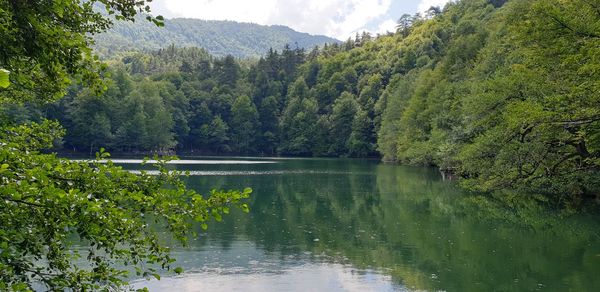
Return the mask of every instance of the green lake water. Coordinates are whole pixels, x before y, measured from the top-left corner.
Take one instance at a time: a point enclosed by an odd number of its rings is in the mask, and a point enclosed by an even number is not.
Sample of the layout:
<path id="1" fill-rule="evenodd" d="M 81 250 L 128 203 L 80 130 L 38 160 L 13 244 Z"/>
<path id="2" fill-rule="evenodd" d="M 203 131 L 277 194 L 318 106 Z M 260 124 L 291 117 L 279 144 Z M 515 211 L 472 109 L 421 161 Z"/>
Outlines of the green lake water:
<path id="1" fill-rule="evenodd" d="M 435 169 L 390 165 L 371 160 L 318 159 L 186 158 L 171 168 L 192 171 L 186 180 L 189 187 L 206 194 L 212 188 L 235 189 L 251 187 L 254 191 L 249 202 L 250 214 L 235 210 L 221 222 L 211 224 L 208 230 L 190 242 L 187 248 L 175 247 L 173 253 L 186 272 L 179 276 L 165 274 L 160 281 L 139 279 L 131 282 L 135 288 L 147 287 L 152 291 L 459 291 L 600 291 L 600 218 L 591 215 L 561 216 L 532 204 L 514 203 L 508 207 L 495 200 L 468 194 L 453 182 L 444 181 Z M 120 161 L 128 169 L 140 169 L 134 161 Z"/>

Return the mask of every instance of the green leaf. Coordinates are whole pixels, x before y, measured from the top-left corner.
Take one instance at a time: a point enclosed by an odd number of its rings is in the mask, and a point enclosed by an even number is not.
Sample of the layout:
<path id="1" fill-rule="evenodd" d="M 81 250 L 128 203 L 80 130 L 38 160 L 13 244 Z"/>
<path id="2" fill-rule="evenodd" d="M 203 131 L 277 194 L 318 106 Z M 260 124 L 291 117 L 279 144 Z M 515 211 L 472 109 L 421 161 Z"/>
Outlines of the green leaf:
<path id="1" fill-rule="evenodd" d="M 244 211 L 242 212 L 249 213 L 249 209 L 248 205 L 244 203 L 244 204 L 241 205 L 241 209 Z"/>
<path id="2" fill-rule="evenodd" d="M 179 274 L 183 273 L 183 268 L 181 267 L 176 267 L 174 270 L 175 273 Z"/>
<path id="3" fill-rule="evenodd" d="M 9 71 L 4 69 L 0 69 L 0 88 L 7 88 L 10 84 L 10 82 L 9 77 L 10 73 Z"/>

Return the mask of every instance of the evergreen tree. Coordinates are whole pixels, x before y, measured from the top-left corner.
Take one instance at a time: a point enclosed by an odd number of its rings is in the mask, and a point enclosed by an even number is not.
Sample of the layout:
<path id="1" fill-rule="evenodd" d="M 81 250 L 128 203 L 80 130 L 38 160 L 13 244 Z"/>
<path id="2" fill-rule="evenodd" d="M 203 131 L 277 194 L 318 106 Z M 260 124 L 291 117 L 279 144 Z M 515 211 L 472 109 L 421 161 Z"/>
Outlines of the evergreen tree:
<path id="1" fill-rule="evenodd" d="M 372 154 L 374 149 L 373 140 L 372 120 L 371 122 L 366 111 L 358 109 L 352 122 L 352 131 L 348 140 L 348 151 L 351 156 L 356 157 L 366 157 Z"/>
<path id="2" fill-rule="evenodd" d="M 234 152 L 246 154 L 254 152 L 256 148 L 256 142 L 258 134 L 257 131 L 260 127 L 258 119 L 258 113 L 256 107 L 248 96 L 242 95 L 236 99 L 232 106 L 231 113 L 232 114 L 230 126 L 231 126 L 231 132 L 232 148 Z"/>
<path id="3" fill-rule="evenodd" d="M 274 96 L 270 96 L 262 100 L 259 110 L 260 126 L 261 126 L 259 135 L 258 148 L 259 152 L 266 154 L 273 155 L 275 154 L 278 141 L 278 135 L 279 103 Z"/>
<path id="4" fill-rule="evenodd" d="M 285 155 L 299 155 L 303 156 L 312 155 L 312 150 L 315 143 L 315 126 L 318 119 L 318 106 L 315 100 L 310 98 L 304 98 L 294 97 L 289 100 L 283 113 L 280 122 L 281 138 L 281 142 L 279 146 L 279 152 Z"/>
<path id="5" fill-rule="evenodd" d="M 348 142 L 351 132 L 354 118 L 359 108 L 357 103 L 353 95 L 345 91 L 340 98 L 335 102 L 331 116 L 331 133 L 333 141 L 331 148 L 331 152 L 337 155 L 348 155 Z"/>
<path id="6" fill-rule="evenodd" d="M 230 139 L 229 136 L 229 126 L 223 120 L 220 116 L 216 116 L 209 124 L 202 125 L 200 132 L 200 136 L 204 142 L 207 150 L 213 153 L 227 153 L 231 151 L 229 144 Z"/>
<path id="7" fill-rule="evenodd" d="M 239 73 L 240 69 L 238 64 L 233 56 L 229 55 L 223 59 L 215 62 L 215 68 L 214 68 L 217 80 L 220 84 L 227 85 L 233 88 L 235 85 L 239 77 Z"/>

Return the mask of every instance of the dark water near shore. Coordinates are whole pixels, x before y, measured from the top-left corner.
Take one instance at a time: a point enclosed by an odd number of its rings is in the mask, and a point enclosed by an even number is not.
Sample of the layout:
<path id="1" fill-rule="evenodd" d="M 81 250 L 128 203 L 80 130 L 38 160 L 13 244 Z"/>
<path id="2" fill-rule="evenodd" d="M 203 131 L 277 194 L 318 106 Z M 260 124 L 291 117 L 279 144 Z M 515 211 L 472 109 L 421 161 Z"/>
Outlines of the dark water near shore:
<path id="1" fill-rule="evenodd" d="M 439 173 L 433 169 L 382 164 L 372 160 L 314 159 L 254 159 L 246 158 L 224 159 L 190 159 L 171 166 L 178 170 L 191 170 L 191 176 L 186 179 L 188 186 L 206 194 L 211 188 L 236 189 L 246 187 L 253 188 L 249 215 L 236 210 L 221 223 L 213 223 L 208 230 L 192 241 L 190 248 L 175 248 L 174 254 L 186 272 L 180 276 L 165 274 L 161 281 L 133 280 L 135 288 L 146 286 L 153 291 L 441 291 L 600 291 L 600 218 L 590 215 L 562 216 L 537 205 L 516 200 L 505 202 L 468 194 L 452 182 L 444 182 Z M 127 169 L 139 169 L 138 164 L 124 164 Z"/>

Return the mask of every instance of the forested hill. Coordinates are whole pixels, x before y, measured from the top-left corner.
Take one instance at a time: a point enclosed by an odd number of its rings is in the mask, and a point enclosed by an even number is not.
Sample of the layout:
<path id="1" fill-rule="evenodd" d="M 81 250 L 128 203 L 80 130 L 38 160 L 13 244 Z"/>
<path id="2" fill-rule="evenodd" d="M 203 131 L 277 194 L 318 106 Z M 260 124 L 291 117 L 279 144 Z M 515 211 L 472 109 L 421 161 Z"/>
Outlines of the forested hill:
<path id="1" fill-rule="evenodd" d="M 356 39 L 310 51 L 288 47 L 278 51 L 270 51 L 255 63 L 237 61 L 234 57 L 215 58 L 198 48 L 180 49 L 173 47 L 153 52 L 129 55 L 111 63 L 112 76 L 107 79 L 108 90 L 100 98 L 88 90 L 73 89 L 65 99 L 43 111 L 51 118 L 59 119 L 66 128 L 65 146 L 80 151 L 94 151 L 101 146 L 115 152 L 170 150 L 208 154 L 228 154 L 362 157 L 379 155 L 385 160 L 417 165 L 434 165 L 461 178 L 463 185 L 478 191 L 516 189 L 526 193 L 545 194 L 560 202 L 581 202 L 584 197 L 600 198 L 600 15 L 591 0 L 461 0 L 449 4 L 443 9 L 431 9 L 426 15 L 402 16 L 396 34 L 372 38 L 367 33 Z M 5 109 L 5 115 L 22 120 L 33 114 L 17 109 Z"/>
<path id="2" fill-rule="evenodd" d="M 229 21 L 210 21 L 194 19 L 166 19 L 164 27 L 159 27 L 139 16 L 135 22 L 116 21 L 114 27 L 105 33 L 95 36 L 96 43 L 94 47 L 98 55 L 105 57 L 113 56 L 120 52 L 135 50 L 156 50 L 174 44 L 179 47 L 202 47 L 214 56 L 223 56 L 230 55 L 241 58 L 250 57 L 258 57 L 267 53 L 270 48 L 281 50 L 287 44 L 293 47 L 297 46 L 301 48 L 311 49 L 316 46 L 321 46 L 326 43 L 337 43 L 339 40 L 319 35 L 312 35 L 295 31 L 288 27 L 277 25 L 267 26 L 255 24 Z"/>

